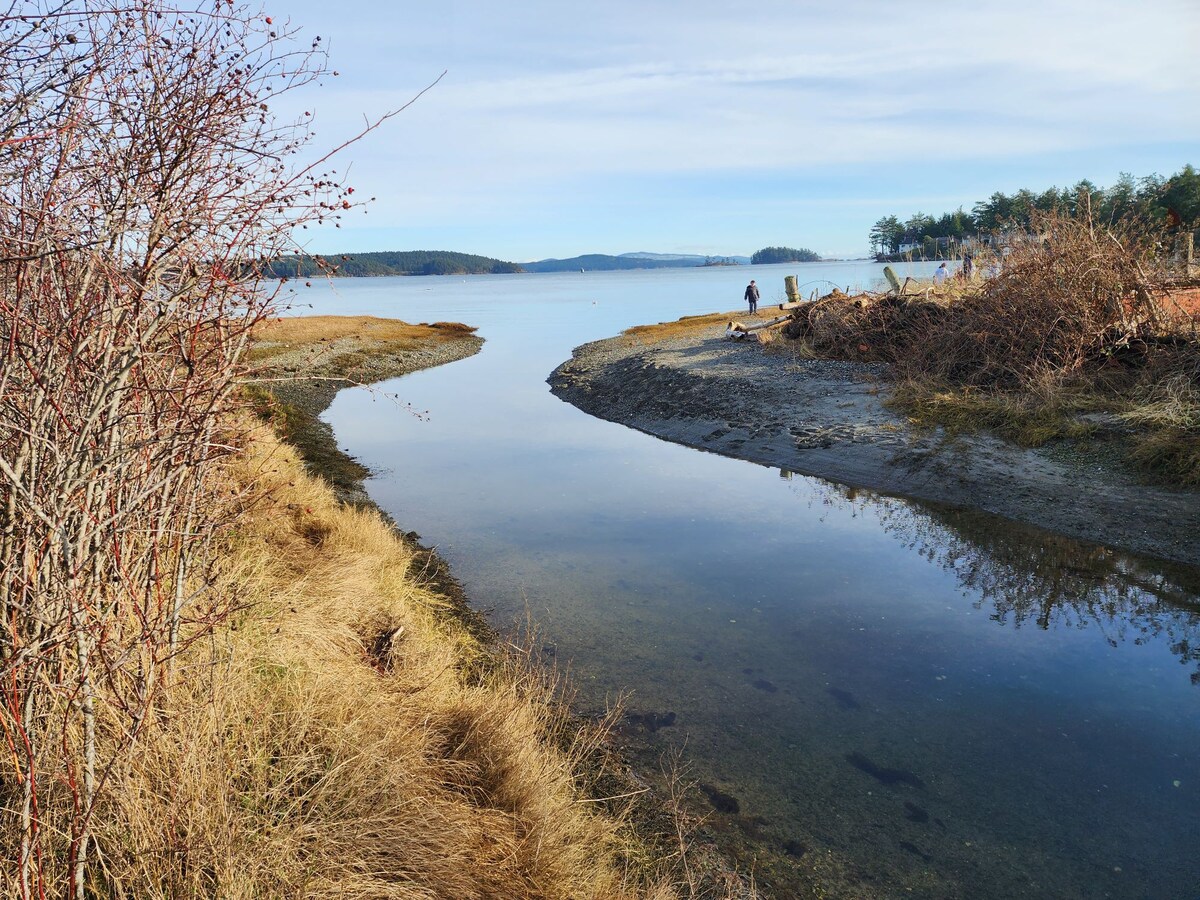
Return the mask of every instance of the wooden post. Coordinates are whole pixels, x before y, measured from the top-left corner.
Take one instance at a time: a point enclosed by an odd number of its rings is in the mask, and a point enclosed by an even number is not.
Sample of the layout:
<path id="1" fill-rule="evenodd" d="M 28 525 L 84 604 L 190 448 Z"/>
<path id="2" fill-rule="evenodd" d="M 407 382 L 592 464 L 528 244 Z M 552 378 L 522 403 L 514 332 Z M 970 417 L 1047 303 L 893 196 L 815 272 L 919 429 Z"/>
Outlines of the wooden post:
<path id="1" fill-rule="evenodd" d="M 1183 260 L 1185 277 L 1189 279 L 1200 274 L 1195 262 L 1194 251 L 1194 233 L 1190 232 L 1182 236 L 1182 256 Z"/>
<path id="2" fill-rule="evenodd" d="M 793 302 L 798 301 L 800 297 L 797 284 L 797 276 L 793 275 L 789 275 L 785 277 L 785 291 L 788 301 Z"/>

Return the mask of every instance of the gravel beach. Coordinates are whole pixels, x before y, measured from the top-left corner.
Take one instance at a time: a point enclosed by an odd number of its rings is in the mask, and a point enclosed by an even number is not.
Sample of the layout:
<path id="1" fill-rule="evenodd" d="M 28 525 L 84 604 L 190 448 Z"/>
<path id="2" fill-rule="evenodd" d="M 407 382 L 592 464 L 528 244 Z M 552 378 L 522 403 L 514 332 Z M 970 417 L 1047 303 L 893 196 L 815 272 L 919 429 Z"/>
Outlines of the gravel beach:
<path id="1" fill-rule="evenodd" d="M 1104 440 L 1027 449 L 986 434 L 948 436 L 937 431 L 919 431 L 884 405 L 889 385 L 882 365 L 797 358 L 782 341 L 767 346 L 726 340 L 723 327 L 708 323 L 690 330 L 668 329 L 661 334 L 626 334 L 581 346 L 547 379 L 555 395 L 588 413 L 676 443 L 781 469 L 896 495 L 976 508 L 1075 538 L 1191 565 L 1200 561 L 1200 492 L 1144 485 L 1112 458 Z"/>

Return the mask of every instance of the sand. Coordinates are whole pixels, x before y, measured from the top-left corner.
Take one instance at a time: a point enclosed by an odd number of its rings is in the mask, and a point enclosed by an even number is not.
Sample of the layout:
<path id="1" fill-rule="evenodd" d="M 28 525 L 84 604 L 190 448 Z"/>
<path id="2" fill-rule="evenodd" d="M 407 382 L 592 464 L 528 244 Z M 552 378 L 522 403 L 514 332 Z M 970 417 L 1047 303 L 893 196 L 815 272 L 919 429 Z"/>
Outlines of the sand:
<path id="1" fill-rule="evenodd" d="M 1200 564 L 1200 492 L 1145 485 L 1120 463 L 1113 444 L 1120 426 L 1110 421 L 1089 441 L 1027 449 L 987 434 L 953 435 L 915 428 L 884 405 L 889 389 L 885 367 L 873 364 L 795 358 L 783 342 L 768 346 L 724 340 L 724 326 L 708 324 L 690 330 L 666 329 L 660 335 L 624 335 L 580 346 L 548 379 L 554 394 L 589 413 L 689 447 L 889 494 L 976 508 L 1067 536 L 1149 556 L 1189 564 Z"/>

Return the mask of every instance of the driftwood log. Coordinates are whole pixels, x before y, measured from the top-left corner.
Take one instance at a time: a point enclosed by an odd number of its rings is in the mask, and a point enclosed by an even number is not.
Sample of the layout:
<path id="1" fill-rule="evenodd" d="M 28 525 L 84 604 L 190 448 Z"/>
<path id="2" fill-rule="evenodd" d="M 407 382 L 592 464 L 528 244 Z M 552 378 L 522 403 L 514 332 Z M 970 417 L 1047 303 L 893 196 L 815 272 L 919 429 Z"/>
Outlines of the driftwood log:
<path id="1" fill-rule="evenodd" d="M 725 335 L 727 339 L 740 340 L 755 332 L 783 325 L 793 319 L 791 314 L 773 318 L 764 322 L 747 325 L 742 322 L 734 320 L 728 323 Z"/>

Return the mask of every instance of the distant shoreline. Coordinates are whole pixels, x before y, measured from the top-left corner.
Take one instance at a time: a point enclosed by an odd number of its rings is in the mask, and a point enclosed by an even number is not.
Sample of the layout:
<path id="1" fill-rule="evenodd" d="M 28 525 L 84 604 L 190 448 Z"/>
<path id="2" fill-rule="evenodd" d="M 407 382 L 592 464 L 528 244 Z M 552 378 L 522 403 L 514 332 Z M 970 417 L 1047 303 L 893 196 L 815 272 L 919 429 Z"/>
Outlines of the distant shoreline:
<path id="1" fill-rule="evenodd" d="M 694 268 L 725 268 L 786 265 L 800 266 L 844 262 L 872 262 L 872 257 L 797 259 L 755 263 L 753 257 L 740 255 L 656 254 L 585 254 L 564 259 L 550 258 L 520 263 L 452 251 L 370 251 L 355 253 L 337 253 L 291 256 L 261 265 L 261 272 L 265 277 L 289 280 L 323 278 L 375 277 L 438 275 L 460 276 L 480 274 L 537 274 L 559 272 L 583 272 Z"/>
<path id="2" fill-rule="evenodd" d="M 837 257 L 825 258 L 815 261 L 760 264 L 756 265 L 748 263 L 704 263 L 681 265 L 634 266 L 609 269 L 590 269 L 583 267 L 584 274 L 608 271 L 651 271 L 663 269 L 753 268 L 788 265 L 803 266 L 837 263 L 865 263 L 872 264 L 879 262 L 870 256 L 865 257 Z M 363 274 L 347 274 L 334 272 L 311 277 L 343 279 L 401 277 L 436 277 L 436 273 L 395 272 Z M 531 271 L 523 269 L 515 272 L 474 272 L 444 273 L 442 277 L 460 277 L 498 275 L 525 275 L 570 274 L 576 270 L 571 268 L 555 270 Z M 288 275 L 282 276 L 279 280 L 294 281 L 303 276 Z M 516 264 L 522 266 L 528 264 Z"/>

